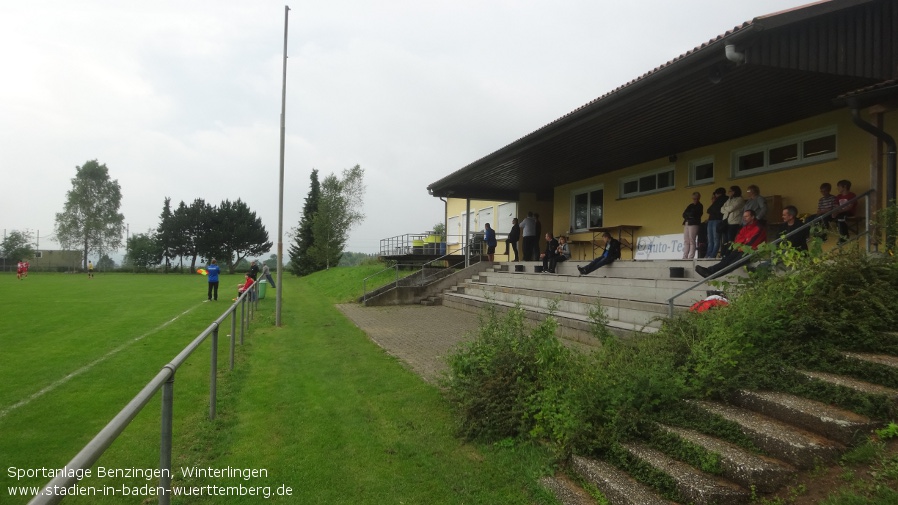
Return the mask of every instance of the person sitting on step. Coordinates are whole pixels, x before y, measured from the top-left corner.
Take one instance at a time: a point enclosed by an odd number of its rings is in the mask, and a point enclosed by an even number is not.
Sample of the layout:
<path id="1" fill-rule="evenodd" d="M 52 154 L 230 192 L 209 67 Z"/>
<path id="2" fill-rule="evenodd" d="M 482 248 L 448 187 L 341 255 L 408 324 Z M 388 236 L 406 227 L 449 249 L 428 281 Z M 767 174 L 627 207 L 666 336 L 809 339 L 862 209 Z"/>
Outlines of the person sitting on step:
<path id="1" fill-rule="evenodd" d="M 546 233 L 545 237 L 547 245 L 544 253 L 540 254 L 540 258 L 543 264 L 542 269 L 542 273 L 555 273 L 554 268 L 556 261 L 556 252 L 560 243 L 555 239 L 551 233 Z"/>
<path id="2" fill-rule="evenodd" d="M 618 240 L 613 238 L 609 232 L 604 232 L 602 236 L 604 243 L 604 250 L 602 255 L 592 261 L 584 267 L 576 266 L 581 276 L 589 274 L 599 268 L 610 264 L 621 257 L 621 244 Z"/>
<path id="3" fill-rule="evenodd" d="M 760 244 L 766 242 L 766 229 L 760 225 L 753 210 L 745 210 L 743 213 L 743 225 L 735 239 L 736 246 L 718 263 L 710 267 L 706 267 L 699 265 L 695 266 L 695 271 L 703 277 L 707 277 L 728 268 L 746 255 L 738 245 L 746 245 L 750 246 L 752 250 L 756 249 Z"/>
<path id="4" fill-rule="evenodd" d="M 562 262 L 569 260 L 571 257 L 571 253 L 569 245 L 567 243 L 567 238 L 563 236 L 558 236 L 558 245 L 556 249 L 555 254 L 549 261 L 549 272 L 554 273 L 556 272 L 556 264 Z"/>

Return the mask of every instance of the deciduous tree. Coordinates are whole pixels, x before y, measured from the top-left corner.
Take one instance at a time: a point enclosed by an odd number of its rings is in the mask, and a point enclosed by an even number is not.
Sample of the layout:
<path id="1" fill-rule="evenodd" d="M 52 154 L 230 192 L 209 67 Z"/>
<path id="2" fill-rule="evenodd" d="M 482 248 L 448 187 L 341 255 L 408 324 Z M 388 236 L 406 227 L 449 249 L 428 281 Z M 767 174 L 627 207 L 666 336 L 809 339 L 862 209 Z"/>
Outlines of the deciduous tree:
<path id="1" fill-rule="evenodd" d="M 121 246 L 124 227 L 124 216 L 119 212 L 122 197 L 120 185 L 117 180 L 111 180 L 106 165 L 91 159 L 80 167 L 76 167 L 76 175 L 72 180 L 72 189 L 68 191 L 63 211 L 56 214 L 56 238 L 65 249 L 78 245 L 83 252 L 82 267 L 87 269 L 87 259 L 90 253 L 104 254 Z"/>
<path id="2" fill-rule="evenodd" d="M 0 245 L 0 252 L 5 259 L 16 262 L 25 259 L 29 259 L 33 257 L 35 252 L 32 242 L 32 236 L 30 232 L 26 231 L 13 230 L 6 236 Z"/>
<path id="3" fill-rule="evenodd" d="M 147 271 L 151 268 L 156 266 L 162 261 L 163 255 L 163 249 L 158 239 L 151 230 L 144 234 L 135 234 L 129 238 L 126 247 L 126 262 L 134 268 L 134 271 L 142 270 Z"/>
<path id="4" fill-rule="evenodd" d="M 363 179 L 365 171 L 357 165 L 351 169 L 344 170 L 341 179 L 332 174 L 326 177 L 322 184 L 318 210 L 313 221 L 314 243 L 310 253 L 319 255 L 325 262 L 325 268 L 338 265 L 351 229 L 355 225 L 361 222 L 365 217 L 361 210 L 364 198 L 365 188 Z"/>

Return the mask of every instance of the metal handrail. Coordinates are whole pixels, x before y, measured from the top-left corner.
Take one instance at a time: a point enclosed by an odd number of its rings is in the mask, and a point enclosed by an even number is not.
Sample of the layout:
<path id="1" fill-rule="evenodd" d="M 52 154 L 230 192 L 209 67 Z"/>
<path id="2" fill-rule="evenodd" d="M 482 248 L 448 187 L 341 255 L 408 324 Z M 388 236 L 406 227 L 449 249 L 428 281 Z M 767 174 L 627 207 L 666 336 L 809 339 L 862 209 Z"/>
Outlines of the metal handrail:
<path id="1" fill-rule="evenodd" d="M 104 428 L 65 465 L 66 471 L 54 478 L 33 497 L 29 505 L 57 504 L 65 498 L 64 490 L 76 484 L 84 473 L 77 470 L 86 470 L 92 467 L 96 462 L 158 391 L 162 389 L 161 434 L 160 440 L 159 505 L 170 504 L 172 466 L 171 468 L 174 385 L 174 375 L 177 370 L 196 349 L 211 335 L 211 365 L 209 418 L 214 419 L 216 415 L 218 334 L 221 323 L 231 315 L 230 366 L 233 370 L 237 311 L 238 305 L 241 310 L 240 339 L 243 344 L 244 329 L 248 328 L 247 309 L 251 320 L 258 305 L 258 283 L 253 283 L 252 288 L 241 294 L 234 303 L 167 364 L 144 387 Z"/>
<path id="2" fill-rule="evenodd" d="M 685 289 L 668 298 L 668 316 L 673 318 L 674 312 L 674 301 L 679 297 L 706 283 L 729 273 L 750 261 L 758 252 L 753 250 L 735 262 L 723 269 L 711 275 L 696 282 Z M 863 193 L 837 207 L 833 210 L 841 209 L 849 206 L 862 198 L 867 198 L 865 202 L 865 228 L 862 234 L 859 232 L 858 237 L 865 236 L 865 247 L 869 253 L 870 247 L 870 199 L 867 197 L 876 191 L 871 189 Z M 807 229 L 826 218 L 828 214 L 822 214 L 805 223 L 800 227 L 785 235 L 782 235 L 771 243 L 771 245 L 776 245 L 801 231 Z"/>
<path id="3" fill-rule="evenodd" d="M 444 255 L 421 264 L 403 264 L 398 262 L 363 279 L 363 287 L 362 304 L 368 300 L 369 291 L 367 289 L 367 283 L 370 279 L 379 275 L 389 270 L 395 270 L 396 274 L 395 279 L 391 284 L 387 284 L 379 287 L 382 288 L 386 287 L 391 288 L 398 287 L 402 280 L 409 279 L 421 274 L 421 281 L 423 285 L 428 279 L 437 275 L 435 274 L 429 276 L 425 275 L 426 268 L 438 262 L 447 261 L 452 256 L 456 256 L 460 252 L 465 252 L 467 248 L 463 245 L 459 245 L 456 249 L 449 251 Z M 411 267 L 421 267 L 418 271 L 413 273 L 402 279 L 399 276 L 399 268 L 404 266 Z M 465 253 L 465 259 L 456 263 L 447 265 L 444 270 L 456 268 L 460 265 L 467 265 L 469 262 L 469 255 Z M 479 255 L 474 255 L 472 251 L 468 251 L 472 257 Z"/>

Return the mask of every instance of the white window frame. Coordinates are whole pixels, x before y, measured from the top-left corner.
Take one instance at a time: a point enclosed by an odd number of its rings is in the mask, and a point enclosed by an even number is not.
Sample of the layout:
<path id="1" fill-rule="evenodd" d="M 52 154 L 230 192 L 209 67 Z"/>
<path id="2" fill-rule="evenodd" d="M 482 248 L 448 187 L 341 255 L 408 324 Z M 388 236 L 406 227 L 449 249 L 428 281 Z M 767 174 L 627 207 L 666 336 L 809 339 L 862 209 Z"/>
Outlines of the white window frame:
<path id="1" fill-rule="evenodd" d="M 512 225 L 512 220 L 517 217 L 517 202 L 507 202 L 498 205 L 498 216 L 495 218 L 497 222 L 496 225 L 497 233 L 506 236 L 511 229 Z"/>
<path id="2" fill-rule="evenodd" d="M 713 156 L 710 156 L 690 161 L 689 166 L 689 183 L 691 186 L 707 184 L 713 183 L 715 179 L 714 173 L 715 165 L 715 161 Z M 701 166 L 707 165 L 708 164 L 712 165 L 712 177 L 705 179 L 698 179 L 697 176 L 696 169 Z"/>
<path id="3" fill-rule="evenodd" d="M 447 244 L 457 244 L 461 242 L 460 238 L 464 232 L 461 228 L 463 222 L 461 216 L 452 216 L 447 218 Z"/>
<path id="4" fill-rule="evenodd" d="M 836 126 L 810 131 L 797 135 L 776 139 L 768 142 L 733 150 L 731 158 L 731 177 L 736 178 L 749 177 L 757 174 L 794 168 L 833 160 L 838 158 L 838 130 Z M 834 152 L 807 157 L 803 151 L 804 142 L 828 136 L 835 136 L 835 148 Z M 774 149 L 791 145 L 797 145 L 797 159 L 770 165 L 769 152 Z M 742 156 L 763 152 L 764 162 L 762 166 L 748 170 L 739 170 L 739 161 Z"/>
<path id="5" fill-rule="evenodd" d="M 673 190 L 676 186 L 676 173 L 674 165 L 669 165 L 664 167 L 640 173 L 635 175 L 619 179 L 620 198 L 623 199 L 658 193 Z M 643 178 L 651 176 L 656 176 L 660 174 L 669 172 L 671 175 L 670 179 L 672 183 L 668 186 L 662 187 L 657 187 L 651 190 L 639 191 L 628 193 L 625 192 L 625 184 L 635 181 L 638 181 Z"/>
<path id="6" fill-rule="evenodd" d="M 478 229 L 472 231 L 479 232 L 484 231 L 485 224 L 489 222 L 494 231 L 496 228 L 496 223 L 494 220 L 495 211 L 494 213 L 494 207 L 484 207 L 477 212 Z"/>
<path id="7" fill-rule="evenodd" d="M 589 223 L 589 211 L 592 207 L 592 203 L 589 199 L 591 194 L 595 191 L 602 190 L 603 192 L 603 201 L 601 205 L 603 215 L 602 218 L 604 224 L 604 213 L 606 197 L 604 193 L 605 189 L 604 184 L 599 184 L 570 191 L 570 229 L 574 232 L 583 232 L 588 230 L 589 226 L 586 228 L 575 228 L 575 202 L 577 196 L 585 193 L 587 196 L 587 226 Z"/>

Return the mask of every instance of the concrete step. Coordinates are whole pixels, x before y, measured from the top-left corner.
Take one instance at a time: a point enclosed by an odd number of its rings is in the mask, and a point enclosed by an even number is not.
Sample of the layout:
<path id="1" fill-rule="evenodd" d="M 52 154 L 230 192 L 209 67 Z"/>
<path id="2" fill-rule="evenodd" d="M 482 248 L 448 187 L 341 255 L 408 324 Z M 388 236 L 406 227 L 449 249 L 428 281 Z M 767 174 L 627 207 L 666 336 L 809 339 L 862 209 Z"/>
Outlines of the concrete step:
<path id="1" fill-rule="evenodd" d="M 607 463 L 575 455 L 571 462 L 573 470 L 584 480 L 596 486 L 609 501 L 612 505 L 674 505 L 674 503 L 661 497 L 650 488 L 632 478 L 626 473 Z"/>
<path id="2" fill-rule="evenodd" d="M 898 390 L 848 377 L 829 373 L 808 371 L 797 371 L 810 380 L 814 380 L 824 382 L 852 390 L 867 395 L 881 395 L 886 397 L 893 402 L 898 402 Z"/>
<path id="3" fill-rule="evenodd" d="M 740 447 L 720 439 L 691 430 L 683 428 L 659 425 L 660 428 L 717 455 L 725 477 L 747 489 L 753 486 L 760 491 L 766 493 L 775 491 L 782 487 L 796 471 L 794 467 L 784 462 L 747 451 Z"/>
<path id="4" fill-rule="evenodd" d="M 435 296 L 430 296 L 421 300 L 421 305 L 426 306 L 437 306 L 442 305 L 442 295 L 433 295 Z"/>
<path id="5" fill-rule="evenodd" d="M 834 462 L 838 456 L 846 447 L 841 443 L 827 439 L 819 434 L 779 421 L 763 414 L 742 408 L 709 401 L 690 400 L 689 402 L 710 413 L 714 414 L 739 425 L 742 432 L 767 454 L 787 462 L 801 469 L 811 469 L 820 462 Z"/>
<path id="6" fill-rule="evenodd" d="M 662 321 L 667 316 L 668 306 L 664 304 L 637 301 L 613 299 L 596 296 L 552 293 L 550 297 L 544 292 L 536 290 L 520 288 L 512 288 L 474 283 L 468 283 L 464 290 L 464 294 L 492 300 L 516 303 L 529 307 L 538 307 L 548 310 L 550 306 L 554 304 L 559 312 L 579 314 L 588 314 L 597 302 L 601 303 L 609 319 L 640 325 L 650 326 L 660 328 Z"/>
<path id="7" fill-rule="evenodd" d="M 765 415 L 792 425 L 797 425 L 830 439 L 845 444 L 851 444 L 861 439 L 872 430 L 880 425 L 864 416 L 820 402 L 785 393 L 749 391 L 742 390 L 737 392 L 731 400 L 736 405 Z"/>
<path id="8" fill-rule="evenodd" d="M 694 263 L 690 260 L 653 260 L 649 261 L 620 260 L 593 272 L 589 276 L 602 276 L 622 278 L 637 278 L 654 279 L 671 278 L 671 268 L 683 269 L 684 279 L 694 281 L 703 279 L 693 271 L 696 264 L 708 267 L 715 264 L 719 260 L 698 260 Z M 575 276 L 579 274 L 577 266 L 586 266 L 591 260 L 575 258 L 568 261 L 560 263 L 556 266 L 556 273 Z M 500 263 L 508 266 L 508 271 L 513 271 L 517 268 L 521 268 L 524 273 L 536 273 L 536 267 L 542 267 L 542 261 L 523 262 L 513 263 Z M 743 269 L 739 269 L 730 274 L 731 277 L 746 275 Z"/>
<path id="9" fill-rule="evenodd" d="M 598 345 L 596 339 L 592 336 L 591 323 L 587 314 L 556 311 L 553 315 L 559 323 L 558 333 L 560 337 L 589 345 Z M 501 310 L 506 310 L 516 307 L 516 303 L 505 301 L 488 299 L 478 296 L 446 292 L 443 296 L 443 305 L 471 312 L 477 313 L 487 304 L 492 304 Z M 607 326 L 612 333 L 623 337 L 632 336 L 634 332 L 645 333 L 654 333 L 658 331 L 658 327 L 636 324 L 625 321 L 609 320 Z M 526 312 L 528 319 L 540 322 L 551 313 L 547 308 L 521 305 L 522 309 Z"/>
<path id="10" fill-rule="evenodd" d="M 542 486 L 550 491 L 562 505 L 596 505 L 596 501 L 582 488 L 564 475 L 559 475 L 552 477 L 546 476 L 542 477 L 539 481 Z"/>
<path id="11" fill-rule="evenodd" d="M 579 277 L 561 274 L 519 274 L 494 272 L 486 275 L 482 274 L 469 281 L 511 288 L 538 290 L 546 293 L 571 294 L 590 296 L 600 295 L 604 297 L 626 300 L 634 300 L 667 304 L 667 299 L 692 286 L 692 281 L 677 279 L 631 279 Z M 707 295 L 708 286 L 702 286 L 690 290 L 675 300 L 675 306 L 686 308 Z"/>
<path id="12" fill-rule="evenodd" d="M 889 355 L 867 353 L 845 352 L 844 355 L 846 358 L 890 367 L 898 369 L 898 357 Z"/>
<path id="13" fill-rule="evenodd" d="M 689 465 L 674 459 L 659 451 L 636 442 L 623 445 L 631 454 L 674 479 L 678 492 L 690 502 L 698 505 L 727 504 L 746 503 L 751 495 L 746 489 L 728 480 L 705 473 Z"/>

